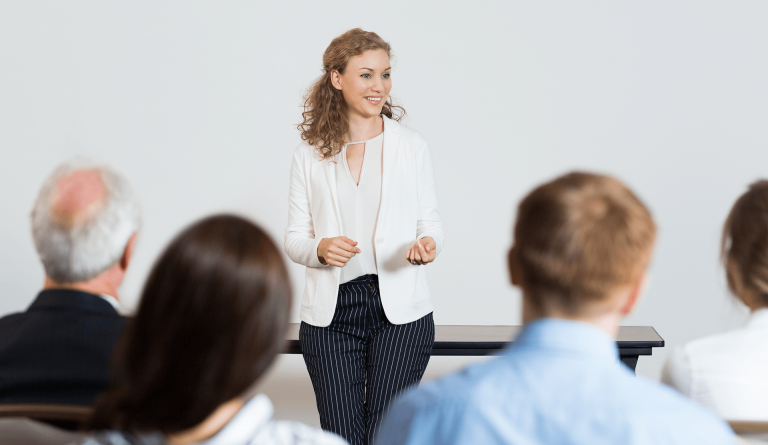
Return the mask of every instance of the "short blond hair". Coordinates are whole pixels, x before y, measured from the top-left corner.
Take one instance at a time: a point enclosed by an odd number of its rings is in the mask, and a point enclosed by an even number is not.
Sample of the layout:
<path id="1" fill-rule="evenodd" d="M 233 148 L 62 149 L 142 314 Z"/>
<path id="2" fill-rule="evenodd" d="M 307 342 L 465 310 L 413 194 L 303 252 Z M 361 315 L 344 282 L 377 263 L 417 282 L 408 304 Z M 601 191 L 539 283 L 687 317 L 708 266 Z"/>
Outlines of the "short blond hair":
<path id="1" fill-rule="evenodd" d="M 554 307 L 566 313 L 578 315 L 586 306 L 604 301 L 613 291 L 634 283 L 640 279 L 649 260 L 656 233 L 656 226 L 648 209 L 623 183 L 609 176 L 578 172 L 572 172 L 536 188 L 520 202 L 514 231 L 515 243 L 514 258 L 519 268 L 527 301 L 542 310 Z"/>

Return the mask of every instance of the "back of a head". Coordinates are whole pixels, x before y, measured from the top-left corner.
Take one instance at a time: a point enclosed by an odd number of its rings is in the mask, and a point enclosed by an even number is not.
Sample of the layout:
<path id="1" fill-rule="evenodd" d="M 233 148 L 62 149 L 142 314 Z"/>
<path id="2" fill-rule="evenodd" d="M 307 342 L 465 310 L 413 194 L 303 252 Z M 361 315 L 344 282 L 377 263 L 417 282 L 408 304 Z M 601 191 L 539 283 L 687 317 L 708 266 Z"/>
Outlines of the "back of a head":
<path id="1" fill-rule="evenodd" d="M 724 225 L 721 249 L 729 287 L 733 293 L 752 308 L 768 306 L 768 180 L 760 180 L 750 185 L 749 190 L 742 195 L 733 206 Z"/>
<path id="2" fill-rule="evenodd" d="M 79 163 L 67 163 L 58 167 L 46 180 L 39 193 L 31 214 L 32 235 L 47 276 L 57 283 L 73 283 L 87 281 L 99 275 L 119 261 L 131 236 L 139 230 L 141 216 L 138 201 L 128 181 L 116 172 L 106 167 L 100 167 Z"/>
<path id="3" fill-rule="evenodd" d="M 200 423 L 221 404 L 242 395 L 262 376 L 283 346 L 291 301 L 291 293 L 287 271 L 278 250 L 265 232 L 250 222 L 235 216 L 222 215 L 206 218 L 192 225 L 175 238 L 156 262 L 145 285 L 136 317 L 129 322 L 123 341 L 115 354 L 115 384 L 97 402 L 92 427 L 100 429 L 112 428 L 135 432 L 159 431 L 168 435 L 185 430 Z"/>
<path id="4" fill-rule="evenodd" d="M 580 315 L 588 307 L 603 302 L 611 292 L 638 281 L 649 261 L 656 230 L 651 214 L 639 199 L 622 183 L 609 176 L 575 172 L 560 177 L 533 190 L 520 204 L 514 231 L 515 245 L 514 258 L 519 268 L 527 301 L 546 313 L 553 309 L 575 316 Z"/>

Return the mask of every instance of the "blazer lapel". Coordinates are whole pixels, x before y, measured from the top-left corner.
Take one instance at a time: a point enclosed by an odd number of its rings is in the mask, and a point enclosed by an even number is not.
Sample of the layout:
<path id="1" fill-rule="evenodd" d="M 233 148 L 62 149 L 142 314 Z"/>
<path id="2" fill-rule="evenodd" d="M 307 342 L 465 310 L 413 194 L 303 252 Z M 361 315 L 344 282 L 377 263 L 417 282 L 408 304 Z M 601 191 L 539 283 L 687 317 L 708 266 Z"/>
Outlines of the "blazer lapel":
<path id="1" fill-rule="evenodd" d="M 343 228 L 341 222 L 338 198 L 335 166 L 337 165 L 332 161 L 338 162 L 342 162 L 341 156 L 340 154 L 329 160 L 320 161 L 325 164 L 324 168 L 326 177 L 331 194 L 334 207 L 334 211 L 336 219 L 341 235 L 343 235 Z"/>
<path id="2" fill-rule="evenodd" d="M 399 123 L 383 116 L 384 122 L 384 129 L 382 170 L 382 187 L 380 209 L 384 209 L 389 196 L 389 186 L 394 179 L 396 166 L 397 153 L 399 149 Z M 385 212 L 379 211 L 379 220 Z M 381 226 L 377 221 L 377 227 Z"/>

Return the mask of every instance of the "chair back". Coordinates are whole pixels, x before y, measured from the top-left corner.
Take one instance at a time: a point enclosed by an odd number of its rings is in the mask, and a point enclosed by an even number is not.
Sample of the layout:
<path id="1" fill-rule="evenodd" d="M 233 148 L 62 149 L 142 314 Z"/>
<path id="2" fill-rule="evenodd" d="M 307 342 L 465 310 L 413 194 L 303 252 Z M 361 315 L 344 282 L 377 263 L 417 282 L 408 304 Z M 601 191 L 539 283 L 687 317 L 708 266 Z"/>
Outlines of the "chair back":
<path id="1" fill-rule="evenodd" d="M 728 423 L 741 440 L 740 444 L 768 444 L 768 421 L 728 421 Z"/>
<path id="2" fill-rule="evenodd" d="M 42 445 L 70 445 L 79 443 L 87 437 L 86 433 L 72 431 L 68 431 L 52 426 L 48 424 L 21 417 L 6 417 L 0 419 L 0 443 L 7 444 Z"/>
<path id="3" fill-rule="evenodd" d="M 68 430 L 78 430 L 90 416 L 93 410 L 92 408 L 88 406 L 57 404 L 0 404 L 0 418 L 17 417 L 27 418 L 50 424 Z"/>
<path id="4" fill-rule="evenodd" d="M 736 434 L 757 434 L 764 433 L 768 434 L 768 421 L 728 421 L 728 423 Z"/>

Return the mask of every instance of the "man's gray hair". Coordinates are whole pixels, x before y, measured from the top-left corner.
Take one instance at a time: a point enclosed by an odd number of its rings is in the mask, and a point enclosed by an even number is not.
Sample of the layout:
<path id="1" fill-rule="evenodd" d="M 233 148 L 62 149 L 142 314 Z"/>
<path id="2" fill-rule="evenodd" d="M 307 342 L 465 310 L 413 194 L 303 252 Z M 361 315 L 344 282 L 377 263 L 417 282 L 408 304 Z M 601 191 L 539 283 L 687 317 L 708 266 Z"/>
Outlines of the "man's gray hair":
<path id="1" fill-rule="evenodd" d="M 141 221 L 141 212 L 137 197 L 127 180 L 123 176 L 107 167 L 97 166 L 83 162 L 69 162 L 60 166 L 47 178 L 40 191 L 31 214 L 31 221 L 34 243 L 48 277 L 58 283 L 72 283 L 90 280 L 110 268 L 120 260 L 131 236 L 140 229 Z M 105 197 L 95 210 L 83 220 L 71 225 L 63 224 L 53 213 L 52 208 L 56 197 L 58 180 L 83 170 L 94 171 L 99 175 L 105 187 Z"/>

